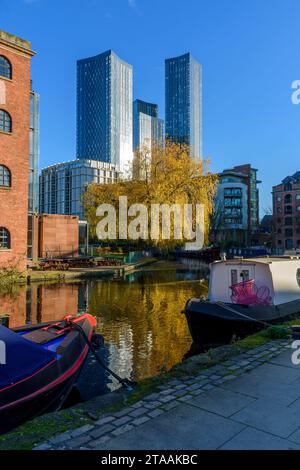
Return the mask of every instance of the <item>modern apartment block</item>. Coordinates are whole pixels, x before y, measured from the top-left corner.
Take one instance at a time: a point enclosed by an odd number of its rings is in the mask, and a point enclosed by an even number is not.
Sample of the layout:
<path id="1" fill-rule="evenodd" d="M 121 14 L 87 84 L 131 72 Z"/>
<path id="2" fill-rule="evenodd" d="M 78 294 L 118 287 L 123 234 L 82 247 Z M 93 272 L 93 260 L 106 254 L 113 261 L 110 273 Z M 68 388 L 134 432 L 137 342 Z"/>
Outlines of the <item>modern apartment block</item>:
<path id="1" fill-rule="evenodd" d="M 133 136 L 132 123 L 132 87 L 133 73 L 132 66 L 119 58 L 113 51 L 109 50 L 96 56 L 77 61 L 77 158 L 87 160 L 96 160 L 113 165 L 125 174 L 130 173 L 133 159 L 133 149 L 132 140 Z"/>
<path id="2" fill-rule="evenodd" d="M 36 54 L 32 51 L 30 42 L 1 30 L 0 35 L 0 268 L 10 263 L 18 264 L 21 270 L 26 267 L 28 224 L 28 199 L 29 177 L 29 147 L 30 125 L 30 96 L 31 92 L 30 71 L 31 58 Z"/>
<path id="3" fill-rule="evenodd" d="M 191 157 L 198 157 L 202 158 L 202 69 L 200 63 L 195 60 L 190 53 L 165 60 L 165 126 L 166 138 L 178 143 L 183 143 L 190 146 Z"/>
<path id="4" fill-rule="evenodd" d="M 280 184 L 273 187 L 273 213 L 274 235 L 274 247 L 280 251 L 300 249 L 300 171 L 297 171 L 293 176 L 289 176 L 282 180 Z"/>
<path id="5" fill-rule="evenodd" d="M 164 121 L 158 117 L 158 105 L 156 104 L 148 103 L 138 99 L 133 102 L 133 147 L 134 151 L 146 147 L 150 149 L 157 146 L 164 147 Z"/>
<path id="6" fill-rule="evenodd" d="M 50 166 L 42 170 L 39 183 L 40 204 L 39 211 L 42 214 L 54 214 L 77 215 L 82 221 L 84 218 L 84 209 L 82 200 L 82 196 L 88 184 L 94 182 L 99 184 L 108 183 L 112 183 L 118 180 L 120 173 L 115 165 L 95 160 L 84 160 L 79 159 Z"/>
<path id="7" fill-rule="evenodd" d="M 30 259 L 34 258 L 33 248 L 37 242 L 36 238 L 38 237 L 37 230 L 35 230 L 34 215 L 38 213 L 39 207 L 39 166 L 40 144 L 40 138 L 39 134 L 40 124 L 40 97 L 38 93 L 32 90 L 31 89 L 30 98 L 30 119 L 29 142 L 29 184 L 28 207 L 28 249 L 27 254 Z"/>
<path id="8" fill-rule="evenodd" d="M 229 244 L 237 246 L 249 246 L 251 242 L 251 235 L 257 231 L 259 227 L 259 191 L 257 186 L 260 182 L 257 178 L 257 170 L 253 168 L 249 163 L 244 165 L 236 166 L 231 169 L 224 170 L 219 176 L 220 177 L 216 198 L 215 213 L 215 218 L 212 231 L 214 239 L 213 241 L 219 243 Z"/>

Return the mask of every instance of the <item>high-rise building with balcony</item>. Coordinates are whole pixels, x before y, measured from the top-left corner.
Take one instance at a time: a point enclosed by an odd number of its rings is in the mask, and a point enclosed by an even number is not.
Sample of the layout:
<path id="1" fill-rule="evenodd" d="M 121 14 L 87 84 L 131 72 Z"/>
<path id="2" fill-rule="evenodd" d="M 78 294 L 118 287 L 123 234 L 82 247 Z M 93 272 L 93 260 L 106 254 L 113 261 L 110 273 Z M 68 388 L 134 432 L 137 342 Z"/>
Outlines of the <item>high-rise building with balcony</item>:
<path id="1" fill-rule="evenodd" d="M 259 228 L 259 191 L 257 186 L 260 182 L 257 178 L 257 170 L 253 168 L 248 164 L 236 166 L 231 169 L 224 170 L 219 176 L 219 182 L 216 196 L 214 216 L 212 226 L 213 241 L 216 243 L 230 244 L 236 246 L 249 246 L 251 243 L 251 237 Z"/>
<path id="2" fill-rule="evenodd" d="M 77 61 L 77 158 L 81 159 L 102 161 L 116 166 L 124 173 L 130 172 L 133 158 L 132 135 L 132 66 L 119 58 L 113 51 L 109 50 L 96 56 Z"/>
<path id="3" fill-rule="evenodd" d="M 175 142 L 189 145 L 191 157 L 197 157 L 202 158 L 202 73 L 201 66 L 189 53 L 177 57 L 171 58 L 165 60 L 165 126 L 166 138 Z"/>

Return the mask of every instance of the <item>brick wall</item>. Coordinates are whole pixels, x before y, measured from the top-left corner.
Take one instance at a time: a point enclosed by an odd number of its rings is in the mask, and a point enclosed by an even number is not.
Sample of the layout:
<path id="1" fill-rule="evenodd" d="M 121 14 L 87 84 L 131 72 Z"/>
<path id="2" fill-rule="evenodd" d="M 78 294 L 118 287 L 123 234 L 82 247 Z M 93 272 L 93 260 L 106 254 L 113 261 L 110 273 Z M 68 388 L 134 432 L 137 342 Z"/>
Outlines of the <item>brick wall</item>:
<path id="1" fill-rule="evenodd" d="M 26 268 L 27 236 L 28 202 L 29 143 L 30 79 L 30 59 L 32 55 L 29 43 L 24 43 L 24 48 L 19 41 L 13 42 L 17 38 L 8 36 L 4 39 L 0 33 L 0 55 L 5 56 L 10 62 L 12 66 L 12 79 L 6 79 L 0 76 L 1 91 L 0 102 L 0 108 L 8 112 L 12 119 L 12 133 L 0 132 L 0 164 L 4 165 L 10 169 L 12 181 L 10 188 L 0 187 L 0 227 L 4 227 L 10 232 L 11 246 L 9 250 L 0 249 L 0 269 L 8 264 L 18 262 L 21 269 Z"/>
<path id="2" fill-rule="evenodd" d="M 76 216 L 51 214 L 43 214 L 39 216 L 39 256 L 43 258 L 48 258 L 62 256 L 78 256 L 79 238 L 78 217 Z"/>

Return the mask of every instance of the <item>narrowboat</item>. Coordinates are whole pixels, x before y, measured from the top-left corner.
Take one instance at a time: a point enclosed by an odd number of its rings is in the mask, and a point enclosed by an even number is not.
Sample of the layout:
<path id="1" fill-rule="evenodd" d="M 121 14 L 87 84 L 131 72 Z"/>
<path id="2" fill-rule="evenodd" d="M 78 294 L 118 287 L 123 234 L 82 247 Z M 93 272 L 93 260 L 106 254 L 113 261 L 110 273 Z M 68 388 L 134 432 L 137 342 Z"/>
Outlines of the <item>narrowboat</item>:
<path id="1" fill-rule="evenodd" d="M 187 301 L 184 311 L 192 338 L 195 344 L 207 346 L 229 342 L 233 336 L 241 337 L 268 326 L 285 321 L 300 312 L 300 258 L 283 256 L 281 257 L 260 257 L 248 259 L 239 258 L 228 260 L 224 259 L 210 264 L 210 275 L 208 297 L 203 299 L 197 298 L 192 298 Z"/>
<path id="2" fill-rule="evenodd" d="M 44 413 L 59 410 L 65 401 L 78 377 L 89 352 L 89 346 L 92 340 L 96 323 L 95 317 L 85 314 L 73 319 L 69 316 L 61 321 L 38 325 L 19 328 L 13 330 L 1 325 L 0 330 L 0 434 L 5 433 L 24 422 Z"/>

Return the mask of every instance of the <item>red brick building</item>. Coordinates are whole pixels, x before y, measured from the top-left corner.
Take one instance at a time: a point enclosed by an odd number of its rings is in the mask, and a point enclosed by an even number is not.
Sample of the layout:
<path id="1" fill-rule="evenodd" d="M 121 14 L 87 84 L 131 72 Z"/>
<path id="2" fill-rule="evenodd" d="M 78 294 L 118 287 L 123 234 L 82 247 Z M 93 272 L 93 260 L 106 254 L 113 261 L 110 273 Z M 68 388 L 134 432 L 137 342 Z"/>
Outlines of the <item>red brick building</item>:
<path id="1" fill-rule="evenodd" d="M 78 218 L 77 216 L 56 214 L 42 214 L 35 216 L 35 224 L 38 220 L 38 228 L 35 230 L 38 231 L 38 252 L 34 246 L 34 251 L 40 258 L 48 258 L 78 256 L 79 242 L 79 233 Z"/>
<path id="2" fill-rule="evenodd" d="M 300 249 L 300 170 L 292 176 L 287 176 L 282 182 L 282 183 L 273 187 L 273 212 L 274 234 L 274 247 L 280 251 Z"/>
<path id="3" fill-rule="evenodd" d="M 10 264 L 19 264 L 20 269 L 24 269 L 26 265 L 27 241 L 28 207 L 29 148 L 30 108 L 30 64 L 33 54 L 30 42 L 0 30 L 0 269 Z"/>

